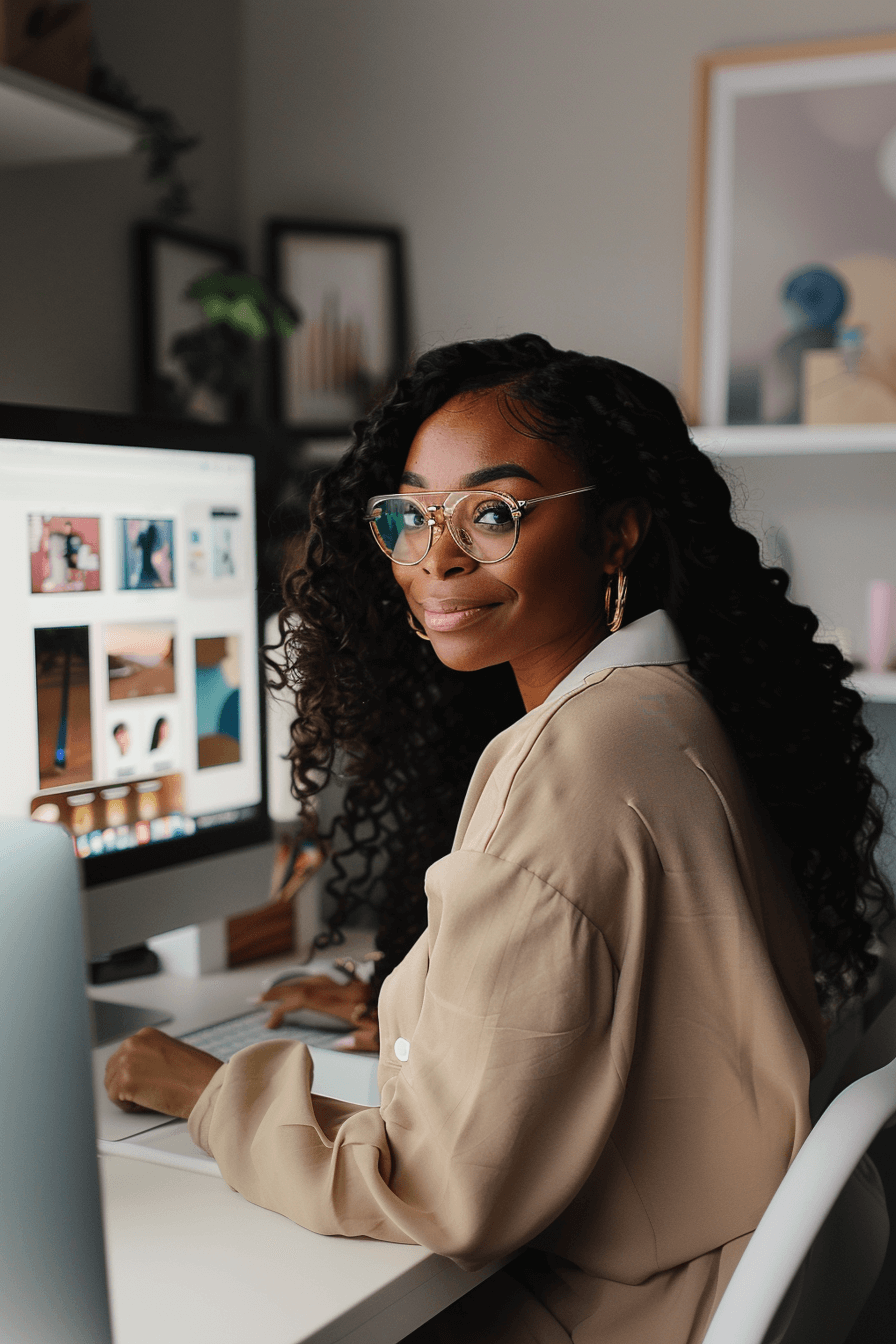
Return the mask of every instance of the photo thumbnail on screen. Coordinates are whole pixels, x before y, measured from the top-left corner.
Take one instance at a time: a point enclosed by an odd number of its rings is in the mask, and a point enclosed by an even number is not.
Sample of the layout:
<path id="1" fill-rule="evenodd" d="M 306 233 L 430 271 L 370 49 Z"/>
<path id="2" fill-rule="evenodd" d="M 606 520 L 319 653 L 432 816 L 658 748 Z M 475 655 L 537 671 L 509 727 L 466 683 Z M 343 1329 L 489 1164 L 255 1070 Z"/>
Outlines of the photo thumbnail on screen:
<path id="1" fill-rule="evenodd" d="M 158 706 L 150 698 L 148 703 L 138 699 L 130 699 L 123 703 L 119 701 L 107 708 L 105 720 L 105 746 L 107 766 L 106 774 L 120 779 L 134 777 L 150 771 L 166 774 L 179 769 L 180 748 L 179 717 L 177 704 Z"/>
<path id="2" fill-rule="evenodd" d="M 105 628 L 105 648 L 108 665 L 108 698 L 113 701 L 133 698 L 175 694 L 174 644 L 175 628 L 173 623 L 112 624 Z"/>
<path id="3" fill-rule="evenodd" d="M 186 589 L 193 597 L 204 597 L 234 595 L 244 591 L 247 580 L 246 531 L 242 514 L 238 506 L 194 501 L 185 507 L 183 522 L 186 551 L 184 565 Z"/>
<path id="4" fill-rule="evenodd" d="M 31 593 L 48 593 L 98 591 L 101 585 L 100 568 L 100 518 L 60 515 L 28 515 L 31 562 Z"/>
<path id="5" fill-rule="evenodd" d="M 193 834 L 196 829 L 195 821 L 183 813 L 183 779 L 179 773 L 106 786 L 97 786 L 85 791 L 39 795 L 32 799 L 30 811 L 34 820 L 63 825 L 71 834 L 76 852 L 83 857 L 114 852 Z"/>
<path id="6" fill-rule="evenodd" d="M 170 740 L 172 730 L 170 714 L 156 716 L 148 736 L 147 752 L 151 753 L 164 748 Z M 129 721 L 118 721 L 112 728 L 111 735 L 122 757 L 128 756 L 136 745 L 134 732 Z"/>
<path id="7" fill-rule="evenodd" d="M 142 590 L 175 587 L 174 556 L 174 519 L 122 518 L 118 520 L 121 552 L 121 567 L 119 585 L 120 590 Z"/>
<path id="8" fill-rule="evenodd" d="M 36 701 L 37 707 L 39 784 L 42 789 L 88 780 L 93 777 L 92 732 L 91 720 L 89 626 L 36 628 L 34 632 Z"/>
<path id="9" fill-rule="evenodd" d="M 237 550 L 239 543 L 239 512 L 234 509 L 212 508 L 211 514 L 212 560 L 212 577 L 217 580 L 236 577 L 237 569 Z"/>
<path id="10" fill-rule="evenodd" d="M 195 644 L 197 745 L 197 765 L 201 769 L 236 763 L 241 759 L 240 722 L 240 639 L 237 634 L 219 637 L 196 638 Z"/>

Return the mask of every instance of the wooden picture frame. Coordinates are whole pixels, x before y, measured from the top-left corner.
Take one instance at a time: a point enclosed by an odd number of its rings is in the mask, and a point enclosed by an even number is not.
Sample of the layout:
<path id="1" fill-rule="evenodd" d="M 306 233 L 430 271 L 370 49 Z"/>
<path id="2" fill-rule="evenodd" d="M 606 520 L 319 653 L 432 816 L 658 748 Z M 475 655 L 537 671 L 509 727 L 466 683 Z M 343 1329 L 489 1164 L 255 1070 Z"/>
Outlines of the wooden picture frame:
<path id="1" fill-rule="evenodd" d="M 269 220 L 266 230 L 267 275 L 273 289 L 293 302 L 303 318 L 295 332 L 272 350 L 271 393 L 273 417 L 295 432 L 311 439 L 344 438 L 404 367 L 408 352 L 403 236 L 397 228 L 279 218 Z"/>
<path id="2" fill-rule="evenodd" d="M 855 257 L 883 259 L 884 283 L 896 287 L 896 240 L 888 253 L 877 241 L 884 207 L 876 195 L 890 197 L 896 226 L 896 32 L 876 35 L 718 51 L 700 57 L 695 68 L 681 397 L 691 424 L 867 423 L 875 417 L 869 407 L 888 408 L 888 396 L 871 389 L 871 401 L 845 396 L 837 406 L 816 397 L 807 408 L 802 364 L 796 371 L 797 393 L 790 387 L 776 406 L 773 374 L 760 367 L 758 393 L 750 371 L 777 311 L 782 345 L 788 335 L 781 296 L 803 267 L 807 275 L 830 269 L 839 277 Z M 860 267 L 844 286 L 845 307 L 835 336 L 828 331 L 825 358 L 812 364 L 824 373 L 826 395 L 850 369 L 837 363 L 841 334 L 848 329 L 861 344 L 861 320 L 847 326 L 854 303 L 853 288 L 862 291 L 859 319 L 871 272 Z M 845 210 L 829 208 L 846 177 L 854 194 L 851 227 Z M 880 190 L 885 139 L 892 161 L 893 183 Z M 868 348 L 874 376 L 881 374 L 881 351 Z M 802 359 L 798 341 L 788 348 L 792 363 Z M 875 330 L 871 344 L 892 341 Z M 889 390 L 896 399 L 896 362 Z M 877 421 L 896 419 L 896 413 L 877 416 Z M 782 361 L 779 345 L 769 358 Z M 896 326 L 894 322 L 893 356 L 896 361 Z"/>
<path id="3" fill-rule="evenodd" d="M 176 336 L 203 324 L 201 305 L 185 297 L 185 291 L 194 280 L 217 270 L 245 270 L 245 253 L 237 243 L 149 220 L 135 225 L 133 235 L 135 288 L 137 409 L 139 413 L 176 416 L 219 422 L 239 421 L 246 414 L 245 396 L 222 399 L 201 389 L 191 394 L 184 376 L 169 350 Z"/>

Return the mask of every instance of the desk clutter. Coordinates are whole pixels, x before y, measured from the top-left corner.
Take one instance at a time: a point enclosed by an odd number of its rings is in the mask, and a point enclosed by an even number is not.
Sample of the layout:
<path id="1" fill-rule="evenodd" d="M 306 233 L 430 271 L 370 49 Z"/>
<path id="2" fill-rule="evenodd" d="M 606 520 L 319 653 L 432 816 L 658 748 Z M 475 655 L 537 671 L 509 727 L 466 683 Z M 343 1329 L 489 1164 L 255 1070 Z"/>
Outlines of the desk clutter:
<path id="1" fill-rule="evenodd" d="M 227 922 L 227 959 L 230 968 L 293 951 L 295 946 L 295 921 L 292 903 L 306 882 L 326 861 L 326 849 L 317 841 L 294 833 L 281 838 L 277 848 L 271 878 L 271 894 L 268 904 L 230 918 Z"/>

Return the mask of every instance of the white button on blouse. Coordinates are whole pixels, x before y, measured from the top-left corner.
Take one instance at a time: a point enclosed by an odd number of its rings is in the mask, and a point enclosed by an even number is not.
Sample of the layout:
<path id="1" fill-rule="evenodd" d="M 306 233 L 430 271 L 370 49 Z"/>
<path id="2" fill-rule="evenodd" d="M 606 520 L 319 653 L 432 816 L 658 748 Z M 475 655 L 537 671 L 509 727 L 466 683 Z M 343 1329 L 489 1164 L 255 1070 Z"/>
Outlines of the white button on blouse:
<path id="1" fill-rule="evenodd" d="M 409 1042 L 405 1039 L 400 1037 L 395 1040 L 394 1052 L 399 1061 L 404 1062 L 409 1058 L 409 1053 L 410 1047 Z"/>

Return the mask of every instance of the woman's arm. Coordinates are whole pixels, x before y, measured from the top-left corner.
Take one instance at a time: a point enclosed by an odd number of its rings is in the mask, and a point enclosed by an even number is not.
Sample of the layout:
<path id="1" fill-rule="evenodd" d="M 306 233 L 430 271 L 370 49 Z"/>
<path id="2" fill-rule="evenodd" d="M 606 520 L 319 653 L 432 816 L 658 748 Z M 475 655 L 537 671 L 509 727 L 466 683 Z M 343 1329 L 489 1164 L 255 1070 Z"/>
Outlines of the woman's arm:
<path id="1" fill-rule="evenodd" d="M 104 1081 L 110 1099 L 127 1112 L 154 1111 L 186 1119 L 211 1079 L 222 1066 L 222 1061 L 204 1051 L 147 1026 L 120 1045 L 107 1062 Z"/>
<path id="2" fill-rule="evenodd" d="M 488 854 L 458 851 L 429 870 L 430 931 L 385 983 L 380 1002 L 382 1106 L 358 1107 L 311 1095 L 312 1060 L 304 1046 L 274 1041 L 241 1052 L 214 1075 L 190 1116 L 191 1135 L 215 1157 L 227 1182 L 246 1197 L 318 1232 L 422 1244 L 471 1268 L 488 1262 L 529 1241 L 564 1209 L 592 1170 L 618 1113 L 628 1050 L 622 1035 L 634 1025 L 614 1023 L 615 969 L 600 931 L 561 894 L 528 871 Z"/>
<path id="3" fill-rule="evenodd" d="M 222 1061 L 156 1029 L 145 1028 L 122 1043 L 108 1061 L 105 1073 L 105 1086 L 110 1099 L 124 1111 L 149 1110 L 186 1118 Z M 379 1047 L 377 1011 L 368 1007 L 370 988 L 364 981 L 354 978 L 347 984 L 339 984 L 326 975 L 272 986 L 259 1000 L 274 1004 L 267 1027 L 277 1029 L 288 1012 L 311 1009 L 343 1019 L 355 1029 L 339 1040 L 335 1047 L 347 1053 L 357 1052 L 376 1053 Z"/>

